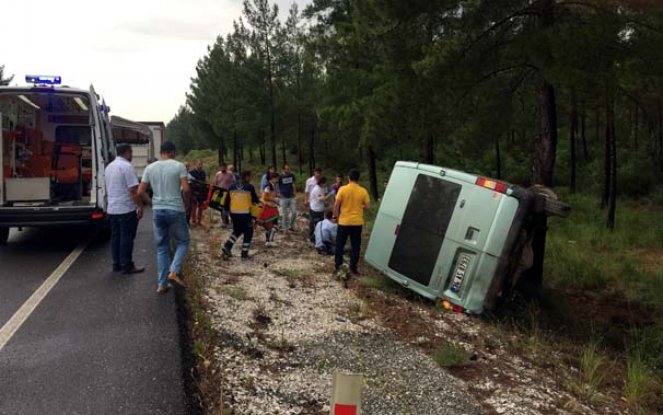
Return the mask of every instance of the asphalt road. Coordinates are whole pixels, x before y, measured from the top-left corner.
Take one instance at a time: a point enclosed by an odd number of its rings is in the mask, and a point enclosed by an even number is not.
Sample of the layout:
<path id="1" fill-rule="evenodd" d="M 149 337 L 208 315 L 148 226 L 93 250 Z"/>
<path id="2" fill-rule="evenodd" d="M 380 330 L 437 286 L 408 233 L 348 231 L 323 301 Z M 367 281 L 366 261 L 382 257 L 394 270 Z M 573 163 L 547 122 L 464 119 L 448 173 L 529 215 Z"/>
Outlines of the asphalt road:
<path id="1" fill-rule="evenodd" d="M 0 352 L 0 415 L 57 414 L 186 414 L 191 412 L 187 404 L 182 367 L 180 337 L 173 289 L 165 297 L 155 294 L 156 284 L 155 260 L 150 217 L 141 221 L 134 252 L 135 263 L 148 267 L 144 274 L 128 276 L 112 273 L 108 242 L 95 238 Z M 0 328 L 4 325 L 21 306 L 79 243 L 89 236 L 89 229 L 32 229 L 11 233 L 9 245 L 0 247 Z"/>

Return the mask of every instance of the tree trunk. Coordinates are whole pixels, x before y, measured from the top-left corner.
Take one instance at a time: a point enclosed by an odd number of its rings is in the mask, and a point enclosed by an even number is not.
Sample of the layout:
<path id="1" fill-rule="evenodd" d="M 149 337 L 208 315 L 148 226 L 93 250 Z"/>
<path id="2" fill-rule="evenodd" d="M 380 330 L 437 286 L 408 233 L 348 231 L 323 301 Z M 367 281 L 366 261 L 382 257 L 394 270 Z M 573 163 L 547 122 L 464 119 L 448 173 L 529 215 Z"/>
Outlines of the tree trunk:
<path id="1" fill-rule="evenodd" d="M 311 175 L 315 167 L 315 162 L 316 164 L 315 157 L 315 130 L 316 129 L 312 128 L 310 133 L 309 148 L 309 168 Z"/>
<path id="2" fill-rule="evenodd" d="M 595 120 L 594 124 L 595 130 L 595 143 L 598 143 L 597 144 L 601 142 L 600 135 L 600 107 L 597 106 L 596 110 L 595 111 Z"/>
<path id="3" fill-rule="evenodd" d="M 634 151 L 638 153 L 638 138 L 639 118 L 639 107 L 636 101 L 635 105 L 634 116 Z"/>
<path id="4" fill-rule="evenodd" d="M 282 157 L 283 165 L 287 164 L 287 145 L 285 135 L 282 135 Z"/>
<path id="5" fill-rule="evenodd" d="M 370 185 L 370 190 L 374 200 L 378 200 L 380 196 L 379 195 L 377 177 L 376 156 L 371 145 L 369 145 L 367 149 L 368 162 Z"/>
<path id="6" fill-rule="evenodd" d="M 302 112 L 298 111 L 298 128 L 297 133 L 298 145 L 297 149 L 298 153 L 298 156 L 299 172 L 301 176 L 303 173 L 303 165 L 302 132 L 302 120 L 301 113 Z"/>
<path id="7" fill-rule="evenodd" d="M 605 109 L 606 113 L 605 124 L 604 151 L 603 176 L 603 183 L 601 203 L 601 208 L 604 209 L 608 206 L 610 195 L 611 183 L 610 172 L 611 168 L 610 151 L 610 113 L 609 115 L 610 110 L 609 99 L 606 98 L 606 102 Z"/>
<path id="8" fill-rule="evenodd" d="M 240 143 L 238 143 L 238 170 L 241 171 L 242 171 L 243 157 L 244 146 Z"/>
<path id="9" fill-rule="evenodd" d="M 663 162 L 663 106 L 660 98 L 659 97 L 658 104 L 658 142 L 659 160 L 660 158 Z"/>
<path id="10" fill-rule="evenodd" d="M 237 133 L 233 131 L 233 164 L 236 168 L 240 167 L 238 165 L 238 146 Z"/>
<path id="11" fill-rule="evenodd" d="M 262 166 L 266 165 L 266 150 L 265 139 L 265 135 L 263 130 L 261 130 L 259 134 L 259 149 L 260 161 Z"/>
<path id="12" fill-rule="evenodd" d="M 222 140 L 219 144 L 218 151 L 218 163 L 220 166 L 225 164 L 224 153 L 224 145 Z"/>
<path id="13" fill-rule="evenodd" d="M 557 136 L 557 118 L 555 92 L 553 85 L 545 81 L 538 92 L 538 139 L 535 146 L 533 165 L 533 183 L 553 187 L 554 177 L 554 168 L 556 156 Z M 523 275 L 522 284 L 526 286 L 531 295 L 535 295 L 542 284 L 547 231 L 547 219 L 545 215 L 536 215 L 534 226 L 538 229 L 532 239 L 533 260 L 532 267 Z"/>
<path id="14" fill-rule="evenodd" d="M 277 164 L 276 133 L 275 120 L 275 108 L 274 101 L 273 82 L 272 69 L 271 52 L 269 44 L 269 40 L 266 34 L 264 39 L 266 48 L 267 65 L 269 101 L 270 121 L 270 130 L 272 161 L 272 165 L 276 166 Z"/>
<path id="15" fill-rule="evenodd" d="M 586 122 L 587 116 L 585 108 L 585 104 L 583 102 L 581 113 L 581 132 L 580 130 L 582 144 L 583 148 L 583 157 L 585 162 L 589 162 L 589 154 L 586 137 Z"/>
<path id="16" fill-rule="evenodd" d="M 608 172 L 607 177 L 609 181 L 608 186 L 608 211 L 607 226 L 610 230 L 614 230 L 615 224 L 616 207 L 617 187 L 617 156 L 616 141 L 615 126 L 614 103 L 614 96 L 610 95 L 607 103 L 606 114 L 606 133 L 608 168 Z"/>
<path id="17" fill-rule="evenodd" d="M 572 193 L 576 193 L 576 136 L 578 128 L 578 114 L 576 98 L 574 91 L 572 98 L 571 108 L 570 131 L 570 143 L 569 152 L 570 160 L 569 158 L 570 166 L 569 191 Z"/>
<path id="18" fill-rule="evenodd" d="M 495 145 L 496 167 L 496 178 L 501 180 L 502 176 L 502 164 L 501 155 L 500 144 L 500 140 L 498 135 L 496 135 L 495 138 Z"/>
<path id="19" fill-rule="evenodd" d="M 557 136 L 557 121 L 555 91 L 553 85 L 547 82 L 544 82 L 538 94 L 538 139 L 535 146 L 533 165 L 533 183 L 551 187 L 554 185 L 554 169 L 556 156 Z"/>
<path id="20" fill-rule="evenodd" d="M 434 148 L 435 144 L 433 135 L 431 134 L 430 133 L 427 137 L 426 141 L 425 156 L 426 163 L 431 164 L 431 165 L 435 163 L 434 154 Z"/>

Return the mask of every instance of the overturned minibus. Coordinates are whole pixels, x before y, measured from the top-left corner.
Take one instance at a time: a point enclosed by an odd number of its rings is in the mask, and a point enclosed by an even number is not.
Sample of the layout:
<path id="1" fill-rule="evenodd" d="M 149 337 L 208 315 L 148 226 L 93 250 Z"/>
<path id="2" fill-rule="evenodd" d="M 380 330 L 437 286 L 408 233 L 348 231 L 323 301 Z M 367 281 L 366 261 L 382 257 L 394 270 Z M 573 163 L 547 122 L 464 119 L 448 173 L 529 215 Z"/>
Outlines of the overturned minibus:
<path id="1" fill-rule="evenodd" d="M 368 263 L 398 283 L 430 299 L 442 301 L 448 308 L 469 313 L 479 313 L 493 308 L 505 289 L 514 286 L 518 278 L 533 263 L 531 243 L 541 221 L 541 215 L 568 216 L 570 207 L 558 200 L 550 190 L 542 187 L 525 188 L 447 168 L 410 162 L 397 162 L 392 172 L 374 224 L 365 257 Z"/>

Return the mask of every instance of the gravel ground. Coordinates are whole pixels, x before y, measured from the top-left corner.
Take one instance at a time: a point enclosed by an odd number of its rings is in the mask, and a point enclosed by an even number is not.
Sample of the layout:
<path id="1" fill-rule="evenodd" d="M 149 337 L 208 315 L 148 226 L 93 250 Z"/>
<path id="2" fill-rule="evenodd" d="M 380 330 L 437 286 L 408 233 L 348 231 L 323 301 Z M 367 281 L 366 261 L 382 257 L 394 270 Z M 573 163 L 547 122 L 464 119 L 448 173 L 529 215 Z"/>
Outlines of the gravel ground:
<path id="1" fill-rule="evenodd" d="M 351 282 L 349 290 L 331 277 L 332 259 L 317 254 L 301 233 L 277 234 L 278 247 L 265 248 L 263 234 L 258 233 L 253 244 L 251 261 L 241 261 L 237 255 L 228 261 L 219 260 L 216 252 L 230 231 L 215 229 L 194 229 L 194 259 L 190 263 L 207 282 L 207 298 L 214 327 L 219 334 L 216 350 L 216 363 L 223 374 L 223 401 L 236 414 L 328 414 L 333 372 L 337 370 L 364 374 L 365 384 L 362 397 L 364 414 L 473 414 L 545 415 L 550 414 L 586 415 L 627 413 L 613 397 L 599 395 L 594 405 L 589 405 L 568 389 L 579 380 L 579 372 L 556 350 L 554 341 L 520 334 L 463 314 L 441 313 L 429 303 L 400 288 L 382 290 Z M 471 353 L 472 359 L 467 365 L 443 370 L 428 356 L 432 351 L 449 342 Z M 376 280 L 380 276 L 366 267 L 365 278 Z M 305 229 L 307 222 L 300 220 L 299 229 Z"/>
<path id="2" fill-rule="evenodd" d="M 485 413 L 476 400 L 468 391 L 466 384 L 438 367 L 432 359 L 419 350 L 401 341 L 368 312 L 366 304 L 332 278 L 329 258 L 320 256 L 304 242 L 303 234 L 278 234 L 278 248 L 265 248 L 263 234 L 256 234 L 251 261 L 242 261 L 236 256 L 228 261 L 221 261 L 216 254 L 220 241 L 225 239 L 229 231 L 216 229 L 208 230 L 198 229 L 193 232 L 195 244 L 193 267 L 207 278 L 208 298 L 213 325 L 219 334 L 216 356 L 222 370 L 224 405 L 233 409 L 235 414 L 328 414 L 333 374 L 336 370 L 363 374 L 365 381 L 362 406 L 364 414 L 438 414 L 471 415 Z"/>

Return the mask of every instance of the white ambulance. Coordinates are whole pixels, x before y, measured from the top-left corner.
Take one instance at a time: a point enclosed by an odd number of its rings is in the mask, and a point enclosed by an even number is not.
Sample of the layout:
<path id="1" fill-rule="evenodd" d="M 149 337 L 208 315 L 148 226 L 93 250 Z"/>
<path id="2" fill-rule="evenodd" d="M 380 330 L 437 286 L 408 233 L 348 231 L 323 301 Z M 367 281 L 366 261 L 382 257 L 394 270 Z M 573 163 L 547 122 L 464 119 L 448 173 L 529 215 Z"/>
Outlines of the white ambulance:
<path id="1" fill-rule="evenodd" d="M 115 155 L 109 118 L 109 110 L 91 86 L 89 90 L 76 89 L 61 85 L 61 78 L 57 76 L 26 76 L 27 86 L 0 86 L 0 166 L 2 170 L 2 182 L 0 186 L 0 243 L 6 243 L 10 227 L 23 227 L 86 224 L 105 225 L 107 200 L 103 170 Z"/>

